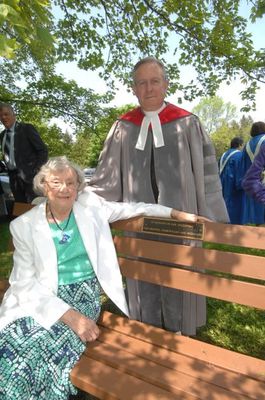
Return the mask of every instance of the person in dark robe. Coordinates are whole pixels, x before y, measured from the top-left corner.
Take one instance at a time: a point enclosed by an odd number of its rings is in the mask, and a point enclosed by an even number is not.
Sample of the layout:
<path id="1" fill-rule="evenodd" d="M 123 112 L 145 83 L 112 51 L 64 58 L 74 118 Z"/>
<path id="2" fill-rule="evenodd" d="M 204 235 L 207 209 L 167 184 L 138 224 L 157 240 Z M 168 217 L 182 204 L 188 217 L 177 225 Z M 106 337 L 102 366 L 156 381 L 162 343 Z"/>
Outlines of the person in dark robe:
<path id="1" fill-rule="evenodd" d="M 242 156 L 239 165 L 238 173 L 237 178 L 237 187 L 240 191 L 243 189 L 242 182 L 248 170 L 251 166 L 255 158 L 259 153 L 261 147 L 264 142 L 265 144 L 265 123 L 261 121 L 253 123 L 250 133 L 251 138 L 246 144 L 242 151 Z M 249 224 L 260 225 L 265 223 L 265 205 L 256 201 L 253 197 L 248 195 L 244 190 L 242 196 L 242 201 L 241 224 Z"/>
<path id="2" fill-rule="evenodd" d="M 238 170 L 240 161 L 242 154 L 241 150 L 242 150 L 244 142 L 241 137 L 234 137 L 231 141 L 230 147 L 221 157 L 219 163 L 220 176 L 222 185 L 223 195 L 227 208 L 231 224 L 240 224 L 241 219 L 242 207 L 242 197 L 243 191 L 237 189 L 236 184 L 236 177 Z"/>
<path id="3" fill-rule="evenodd" d="M 134 93 L 138 99 L 140 106 L 120 117 L 113 125 L 106 139 L 96 171 L 89 184 L 93 187 L 97 194 L 108 200 L 130 202 L 145 201 L 175 207 L 181 210 L 198 214 L 213 220 L 228 222 L 229 219 L 223 197 L 214 148 L 197 117 L 190 112 L 164 101 L 168 86 L 165 68 L 160 61 L 152 57 L 147 57 L 136 64 L 132 73 Z M 204 297 L 135 280 L 127 280 L 127 289 L 130 317 L 175 332 L 181 331 L 185 335 L 194 335 L 197 327 L 206 324 L 206 303 Z M 190 244 L 189 240 L 178 240 Z"/>
<path id="4" fill-rule="evenodd" d="M 242 182 L 243 189 L 245 190 L 248 195 L 252 197 L 258 202 L 265 204 L 265 143 L 263 143 L 260 148 L 258 155 L 254 159 L 252 164 L 248 170 Z"/>

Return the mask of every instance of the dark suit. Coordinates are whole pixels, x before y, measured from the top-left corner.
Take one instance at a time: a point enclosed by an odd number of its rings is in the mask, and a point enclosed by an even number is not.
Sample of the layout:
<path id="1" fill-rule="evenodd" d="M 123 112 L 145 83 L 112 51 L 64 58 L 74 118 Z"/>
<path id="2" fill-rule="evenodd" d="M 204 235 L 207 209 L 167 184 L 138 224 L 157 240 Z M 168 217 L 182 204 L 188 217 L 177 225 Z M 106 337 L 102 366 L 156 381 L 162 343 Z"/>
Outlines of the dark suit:
<path id="1" fill-rule="evenodd" d="M 48 159 L 48 152 L 47 147 L 42 140 L 39 134 L 33 125 L 25 123 L 16 122 L 15 126 L 14 143 L 14 157 L 17 169 L 13 170 L 8 169 L 8 173 L 10 181 L 10 186 L 15 199 L 15 201 L 24 202 L 31 202 L 34 197 L 36 197 L 33 191 L 33 179 L 40 168 Z M 0 135 L 1 148 L 6 130 L 3 130 Z"/>

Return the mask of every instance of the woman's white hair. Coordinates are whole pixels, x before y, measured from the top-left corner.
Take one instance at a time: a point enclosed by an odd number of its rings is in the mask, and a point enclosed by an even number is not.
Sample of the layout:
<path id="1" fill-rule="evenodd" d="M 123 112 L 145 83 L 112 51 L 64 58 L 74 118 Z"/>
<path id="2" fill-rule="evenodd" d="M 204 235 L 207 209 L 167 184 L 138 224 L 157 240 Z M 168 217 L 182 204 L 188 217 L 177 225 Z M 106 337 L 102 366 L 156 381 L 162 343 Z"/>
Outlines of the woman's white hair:
<path id="1" fill-rule="evenodd" d="M 84 173 L 79 166 L 69 160 L 68 160 L 66 156 L 61 156 L 57 157 L 53 157 L 48 160 L 41 168 L 34 178 L 33 183 L 34 191 L 41 196 L 45 196 L 45 183 L 49 175 L 54 172 L 60 172 L 69 169 L 73 170 L 76 173 L 78 185 L 77 190 L 79 191 L 83 190 L 86 185 L 85 181 L 85 177 Z"/>

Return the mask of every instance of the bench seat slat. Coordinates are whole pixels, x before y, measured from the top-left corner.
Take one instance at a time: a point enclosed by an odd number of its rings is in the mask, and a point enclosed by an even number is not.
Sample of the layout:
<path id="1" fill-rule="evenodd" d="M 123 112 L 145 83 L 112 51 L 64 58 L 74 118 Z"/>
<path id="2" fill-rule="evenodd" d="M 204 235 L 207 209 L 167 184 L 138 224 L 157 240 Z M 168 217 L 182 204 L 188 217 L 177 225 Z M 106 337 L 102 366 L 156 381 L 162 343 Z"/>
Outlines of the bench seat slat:
<path id="1" fill-rule="evenodd" d="M 126 339 L 123 347 L 97 342 L 92 345 L 88 345 L 85 356 L 102 362 L 121 371 L 166 390 L 176 395 L 179 395 L 184 392 L 192 395 L 196 398 L 200 392 L 199 398 L 207 398 L 207 393 L 211 393 L 212 399 L 225 400 L 230 400 L 232 395 L 234 399 L 242 399 L 243 394 L 237 393 L 233 389 L 236 379 L 234 382 L 227 376 L 228 380 L 232 385 L 231 389 L 227 389 L 185 373 L 164 366 L 159 362 L 157 363 L 141 356 L 135 352 L 131 353 L 126 349 Z M 164 350 L 160 355 L 162 359 L 168 356 L 168 351 Z M 154 345 L 152 351 L 156 352 L 156 348 Z M 258 397 L 251 396 L 252 400 Z M 194 368 L 197 367 L 195 362 Z M 122 336 L 121 340 L 125 339 Z M 135 346 L 138 346 L 136 341 Z"/>
<path id="2" fill-rule="evenodd" d="M 264 265 L 265 259 L 258 256 L 243 254 L 228 253 L 221 251 L 203 248 L 193 247 L 177 244 L 159 242 L 159 252 L 154 251 L 157 245 L 155 241 L 126 237 L 115 237 L 114 241 L 117 252 L 122 253 L 135 258 L 136 253 L 138 257 L 158 261 L 163 260 L 164 263 L 179 265 L 186 267 L 191 267 L 194 269 L 207 269 L 255 279 L 265 280 L 265 270 Z"/>
<path id="3" fill-rule="evenodd" d="M 138 261 L 121 258 L 119 258 L 119 262 L 122 274 L 128 278 L 140 280 L 172 288 L 176 288 L 182 290 L 222 300 L 229 301 L 248 306 L 265 309 L 265 286 L 256 284 L 217 277 L 194 271 L 190 271 Z"/>
<path id="4" fill-rule="evenodd" d="M 71 379 L 72 383 L 81 389 L 101 399 L 114 400 L 123 399 L 146 400 L 172 400 L 178 398 L 176 395 L 156 386 L 110 366 L 105 363 L 83 355 L 71 372 Z M 182 392 L 179 398 L 186 400 L 197 400 L 201 398 Z"/>
<path id="5" fill-rule="evenodd" d="M 144 342 L 150 343 L 173 351 L 179 354 L 200 360 L 206 363 L 218 366 L 224 369 L 248 376 L 265 383 L 265 361 L 246 355 L 235 352 L 188 337 L 175 335 L 174 333 L 163 330 L 161 335 L 161 329 L 138 321 L 132 320 L 106 311 L 102 313 L 99 323 L 102 326 L 128 336 L 134 337 Z"/>
<path id="6" fill-rule="evenodd" d="M 190 356 L 181 354 L 171 349 L 170 346 L 156 346 L 151 343 L 151 335 L 148 335 L 150 342 L 144 341 L 120 332 L 115 332 L 114 330 L 101 327 L 101 333 L 97 344 L 87 347 L 86 354 L 94 358 L 104 360 L 109 364 L 118 368 L 125 368 L 126 363 L 126 372 L 130 371 L 131 367 L 137 371 L 132 373 L 137 376 L 138 372 L 138 368 L 132 361 L 132 357 L 137 356 L 145 366 L 151 361 L 157 365 L 160 371 L 162 370 L 161 365 L 169 371 L 172 370 L 173 379 L 171 385 L 179 387 L 189 380 L 189 386 L 196 387 L 200 386 L 200 393 L 218 393 L 226 398 L 228 390 L 231 398 L 231 392 L 248 396 L 255 399 L 260 397 L 260 393 L 265 392 L 265 383 L 238 373 L 221 368 L 212 363 L 208 360 L 205 362 Z M 166 378 L 162 375 L 159 379 L 161 385 L 171 382 L 171 375 Z M 152 371 L 152 380 L 154 377 L 154 368 Z M 176 372 L 183 375 L 176 375 Z M 125 363 L 127 357 L 129 361 Z M 148 374 L 146 379 L 150 379 Z M 116 354 L 113 360 L 113 354 Z M 197 379 L 198 383 L 194 384 Z M 182 383 L 178 383 L 180 379 Z M 119 351 L 121 352 L 118 358 Z"/>

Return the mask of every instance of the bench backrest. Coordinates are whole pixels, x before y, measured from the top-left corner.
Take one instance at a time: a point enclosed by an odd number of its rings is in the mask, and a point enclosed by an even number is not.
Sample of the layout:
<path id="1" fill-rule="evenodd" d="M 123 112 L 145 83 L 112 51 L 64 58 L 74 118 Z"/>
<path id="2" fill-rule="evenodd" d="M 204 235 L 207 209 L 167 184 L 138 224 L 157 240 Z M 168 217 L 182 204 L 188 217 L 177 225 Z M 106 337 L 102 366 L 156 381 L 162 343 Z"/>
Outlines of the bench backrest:
<path id="1" fill-rule="evenodd" d="M 15 202 L 13 206 L 12 215 L 13 218 L 17 217 L 28 211 L 32 208 L 34 207 L 34 205 L 27 203 L 25 203 Z M 8 245 L 8 249 L 9 251 L 13 251 L 14 249 L 12 238 L 10 237 Z"/>
<path id="2" fill-rule="evenodd" d="M 125 277 L 137 279 L 165 286 L 199 294 L 261 309 L 265 309 L 265 267 L 264 263 L 265 249 L 265 227 L 241 226 L 208 222 L 203 224 L 203 232 L 201 239 L 193 240 L 191 245 L 169 243 L 167 242 L 177 235 L 169 233 L 161 235 L 161 227 L 167 232 L 171 229 L 164 228 L 165 223 L 172 224 L 172 220 L 160 219 L 160 220 L 142 217 L 113 223 L 111 227 L 123 234 L 114 236 L 115 245 L 119 256 L 119 262 L 122 273 Z M 159 234 L 149 234 L 153 230 L 157 230 Z M 140 237 L 131 237 L 133 233 L 142 236 Z M 187 233 L 186 224 L 182 224 Z M 148 233 L 148 240 L 144 237 Z M 151 230 L 149 228 L 151 219 Z"/>
<path id="3" fill-rule="evenodd" d="M 25 203 L 15 202 L 13 208 L 12 215 L 15 217 L 22 215 L 24 213 L 34 207 L 34 205 L 27 203 Z"/>
<path id="4" fill-rule="evenodd" d="M 264 227 L 241 226 L 208 222 L 201 224 L 181 224 L 173 220 L 142 217 L 116 222 L 111 225 L 114 231 L 114 241 L 119 258 L 119 263 L 123 276 L 195 293 L 215 298 L 258 308 L 265 309 L 265 273 L 264 260 L 265 252 Z M 194 228 L 190 235 L 196 240 L 188 241 L 189 245 L 172 243 L 172 238 L 176 239 L 177 235 L 183 230 L 186 236 L 190 228 Z M 13 210 L 14 217 L 20 215 L 33 207 L 31 204 L 15 203 Z M 7 283 L 5 281 L 0 288 L 0 296 L 7 287 Z M 217 249 L 212 248 L 218 243 Z M 168 232 L 161 235 L 161 231 Z"/>

